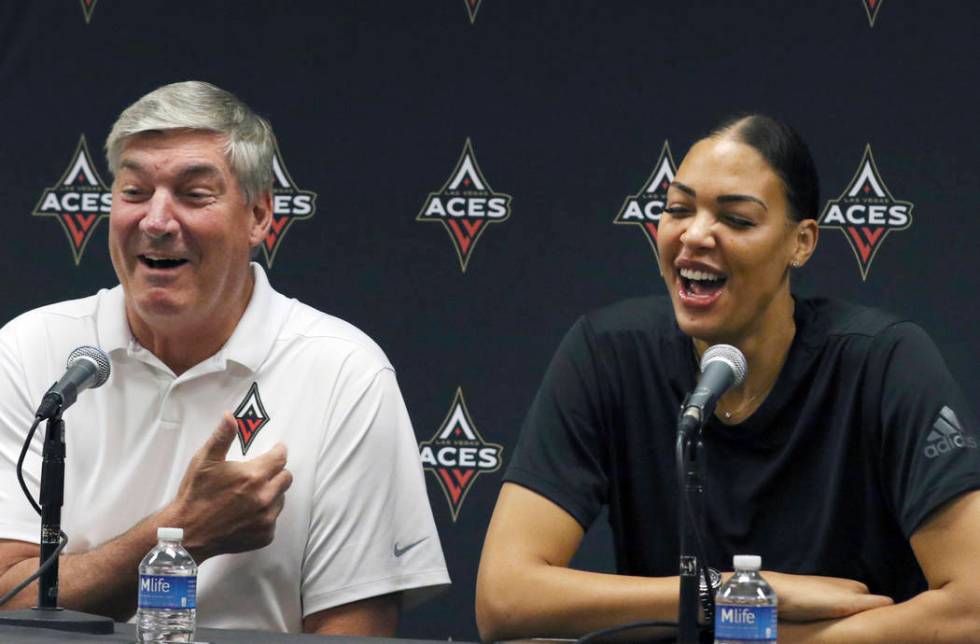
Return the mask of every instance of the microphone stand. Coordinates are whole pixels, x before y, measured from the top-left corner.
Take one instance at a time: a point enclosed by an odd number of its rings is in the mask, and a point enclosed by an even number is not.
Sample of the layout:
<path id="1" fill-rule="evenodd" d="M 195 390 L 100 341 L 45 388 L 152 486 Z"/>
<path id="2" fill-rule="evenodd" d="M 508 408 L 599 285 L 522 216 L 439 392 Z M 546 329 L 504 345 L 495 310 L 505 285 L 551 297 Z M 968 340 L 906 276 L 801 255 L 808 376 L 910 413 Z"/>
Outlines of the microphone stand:
<path id="1" fill-rule="evenodd" d="M 702 417 L 701 410 L 688 405 L 689 395 L 681 406 L 682 414 L 678 422 L 678 431 L 676 444 L 678 487 L 682 496 L 679 506 L 679 541 L 680 551 L 679 566 L 680 582 L 678 612 L 678 644 L 699 644 L 699 629 L 698 618 L 701 607 L 699 595 L 699 572 L 706 562 L 699 562 L 696 523 L 703 519 L 703 489 L 701 481 L 700 453 L 703 446 L 701 434 Z"/>
<path id="2" fill-rule="evenodd" d="M 64 496 L 65 425 L 59 408 L 46 422 L 39 500 L 41 508 L 40 562 L 44 562 L 59 548 L 61 537 L 61 512 Z M 40 575 L 38 591 L 38 606 L 29 609 L 0 613 L 0 625 L 12 625 L 96 634 L 109 634 L 114 632 L 114 622 L 111 618 L 58 608 L 58 570 L 59 562 L 56 558 L 50 567 Z"/>

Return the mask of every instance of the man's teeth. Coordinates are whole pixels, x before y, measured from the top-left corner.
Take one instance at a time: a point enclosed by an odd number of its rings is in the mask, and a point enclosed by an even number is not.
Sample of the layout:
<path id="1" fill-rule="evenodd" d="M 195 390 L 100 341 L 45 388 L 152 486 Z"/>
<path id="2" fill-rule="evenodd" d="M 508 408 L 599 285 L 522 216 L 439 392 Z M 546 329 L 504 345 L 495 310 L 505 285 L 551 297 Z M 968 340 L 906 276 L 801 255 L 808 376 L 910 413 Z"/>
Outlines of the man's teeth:
<path id="1" fill-rule="evenodd" d="M 143 262 L 152 268 L 170 268 L 179 266 L 185 263 L 187 261 L 182 258 L 175 258 L 162 256 L 144 255 L 140 255 Z"/>
<path id="2" fill-rule="evenodd" d="M 689 280 L 706 281 L 715 281 L 723 279 L 722 275 L 695 270 L 682 268 L 679 272 L 682 277 Z"/>

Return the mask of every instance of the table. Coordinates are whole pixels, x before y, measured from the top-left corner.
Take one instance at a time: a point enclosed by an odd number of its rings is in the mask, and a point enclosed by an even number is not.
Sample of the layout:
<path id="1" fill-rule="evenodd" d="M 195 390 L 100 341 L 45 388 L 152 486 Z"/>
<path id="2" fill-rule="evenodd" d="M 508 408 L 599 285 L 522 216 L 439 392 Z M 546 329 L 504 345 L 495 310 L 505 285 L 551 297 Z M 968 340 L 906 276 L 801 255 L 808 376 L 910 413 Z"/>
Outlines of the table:
<path id="1" fill-rule="evenodd" d="M 217 644 L 312 644 L 316 642 L 323 644 L 407 644 L 411 643 L 426 644 L 445 644 L 444 640 L 416 640 L 388 638 L 307 635 L 207 628 L 197 628 L 195 635 L 199 643 L 211 642 Z M 56 644 L 64 642 L 134 642 L 136 638 L 135 624 L 117 623 L 113 634 L 103 635 L 78 634 L 50 629 L 42 629 L 13 626 L 0 626 L 0 642 L 7 644 Z"/>

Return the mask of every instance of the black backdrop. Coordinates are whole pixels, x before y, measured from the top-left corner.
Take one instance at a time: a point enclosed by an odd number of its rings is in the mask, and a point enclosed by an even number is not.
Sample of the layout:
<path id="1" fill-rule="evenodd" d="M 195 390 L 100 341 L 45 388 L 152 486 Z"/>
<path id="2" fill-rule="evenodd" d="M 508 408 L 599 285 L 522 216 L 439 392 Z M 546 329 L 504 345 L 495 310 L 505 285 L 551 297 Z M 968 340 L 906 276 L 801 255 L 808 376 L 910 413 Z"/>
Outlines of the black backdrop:
<path id="1" fill-rule="evenodd" d="M 503 468 L 509 461 L 521 420 L 559 338 L 579 313 L 624 297 L 663 290 L 650 243 L 641 226 L 613 225 L 627 198 L 645 189 L 666 141 L 678 163 L 690 143 L 727 113 L 758 109 L 794 124 L 810 142 L 823 182 L 822 205 L 848 189 L 869 144 L 879 174 L 852 203 L 911 204 L 911 224 L 901 230 L 879 221 L 852 226 L 859 240 L 877 240 L 866 276 L 844 231 L 824 228 L 817 255 L 797 277 L 797 292 L 829 294 L 882 307 L 915 318 L 931 333 L 966 392 L 977 392 L 980 378 L 971 368 L 980 343 L 975 327 L 977 279 L 977 96 L 979 3 L 969 0 L 823 0 L 819 2 L 632 0 L 312 0 L 304 2 L 218 1 L 21 0 L 0 3 L 0 198 L 6 220 L 0 318 L 116 283 L 106 250 L 104 213 L 71 212 L 71 199 L 42 208 L 46 189 L 58 187 L 84 134 L 96 173 L 111 181 L 100 146 L 121 108 L 162 83 L 204 79 L 234 92 L 273 122 L 292 186 L 280 185 L 281 194 L 316 193 L 314 214 L 287 221 L 270 265 L 268 252 L 261 259 L 277 289 L 357 324 L 381 344 L 396 367 L 420 443 L 434 438 L 461 388 L 477 442 L 446 438 L 440 446 L 499 444 Z M 401 634 L 472 639 L 474 582 L 482 538 L 501 481 L 499 468 L 443 463 L 445 480 L 468 484 L 456 517 L 436 466 L 425 476 L 454 584 L 452 590 L 405 617 Z M 464 272 L 448 227 L 417 219 L 428 198 L 450 180 L 468 139 L 481 173 L 456 196 L 510 195 L 509 214 L 503 221 L 451 216 L 463 243 L 475 234 Z M 578 564 L 596 568 L 609 567 L 608 536 L 602 526 L 590 533 Z M 64 215 L 91 236 L 77 259 Z"/>

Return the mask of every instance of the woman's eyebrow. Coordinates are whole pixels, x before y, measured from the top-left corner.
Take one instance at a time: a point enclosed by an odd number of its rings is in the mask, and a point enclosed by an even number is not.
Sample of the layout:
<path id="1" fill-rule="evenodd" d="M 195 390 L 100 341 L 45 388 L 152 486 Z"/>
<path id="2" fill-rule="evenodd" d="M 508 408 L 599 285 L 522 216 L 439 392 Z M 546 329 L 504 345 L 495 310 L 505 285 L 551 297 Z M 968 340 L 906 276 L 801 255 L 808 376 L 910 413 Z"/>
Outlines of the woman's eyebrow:
<path id="1" fill-rule="evenodd" d="M 692 188 L 678 181 L 672 181 L 669 187 L 674 187 L 678 189 L 692 197 L 696 197 L 696 191 Z"/>
<path id="2" fill-rule="evenodd" d="M 722 203 L 749 201 L 757 203 L 763 207 L 767 212 L 768 209 L 765 203 L 761 200 L 751 195 L 732 194 L 730 195 L 720 195 L 716 200 L 717 202 Z"/>

